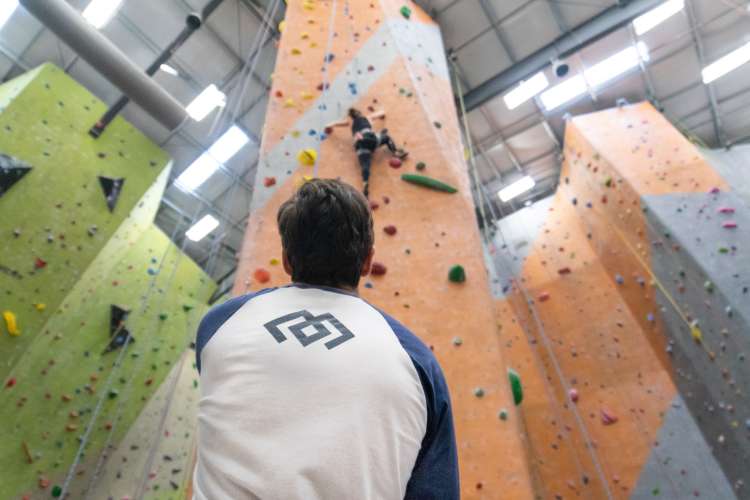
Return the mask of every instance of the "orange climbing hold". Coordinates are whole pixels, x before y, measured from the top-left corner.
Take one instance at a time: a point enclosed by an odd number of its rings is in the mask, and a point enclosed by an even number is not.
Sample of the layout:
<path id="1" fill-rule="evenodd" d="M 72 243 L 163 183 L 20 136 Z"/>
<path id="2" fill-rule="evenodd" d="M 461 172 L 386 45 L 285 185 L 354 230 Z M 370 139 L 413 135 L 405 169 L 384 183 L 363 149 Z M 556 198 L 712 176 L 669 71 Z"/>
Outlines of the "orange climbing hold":
<path id="1" fill-rule="evenodd" d="M 260 283 L 267 283 L 271 278 L 270 272 L 262 268 L 259 268 L 254 271 L 253 276 L 256 281 Z"/>

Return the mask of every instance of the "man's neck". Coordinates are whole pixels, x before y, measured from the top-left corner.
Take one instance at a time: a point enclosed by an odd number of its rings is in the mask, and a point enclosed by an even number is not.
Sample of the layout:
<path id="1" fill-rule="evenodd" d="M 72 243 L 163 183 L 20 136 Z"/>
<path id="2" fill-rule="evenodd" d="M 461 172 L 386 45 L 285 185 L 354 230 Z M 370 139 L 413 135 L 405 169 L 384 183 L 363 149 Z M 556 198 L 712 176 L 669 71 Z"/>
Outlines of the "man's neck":
<path id="1" fill-rule="evenodd" d="M 302 287 L 308 287 L 326 289 L 333 291 L 337 291 L 345 293 L 351 295 L 359 296 L 358 287 L 354 287 L 343 285 L 335 286 L 323 285 L 301 282 L 293 282 L 292 285 L 298 285 Z"/>

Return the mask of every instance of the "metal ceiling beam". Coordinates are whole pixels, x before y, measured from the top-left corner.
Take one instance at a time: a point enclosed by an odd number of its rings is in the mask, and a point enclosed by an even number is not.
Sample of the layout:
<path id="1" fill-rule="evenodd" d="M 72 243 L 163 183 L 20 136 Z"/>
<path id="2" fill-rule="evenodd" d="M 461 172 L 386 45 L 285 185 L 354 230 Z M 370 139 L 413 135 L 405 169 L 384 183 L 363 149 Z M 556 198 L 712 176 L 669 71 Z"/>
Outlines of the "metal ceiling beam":
<path id="1" fill-rule="evenodd" d="M 706 64 L 705 53 L 702 41 L 697 24 L 691 0 L 685 1 L 685 11 L 687 15 L 689 23 L 691 35 L 695 45 L 697 57 L 701 68 L 705 68 Z M 726 147 L 726 140 L 722 130 L 715 90 L 712 84 L 706 84 L 705 87 L 707 96 L 709 101 L 712 118 L 715 137 L 718 145 L 722 147 Z"/>
<path id="2" fill-rule="evenodd" d="M 611 7 L 561 36 L 554 41 L 478 86 L 465 94 L 464 101 L 468 112 L 507 90 L 520 81 L 531 76 L 545 67 L 553 60 L 558 57 L 564 57 L 624 26 L 643 13 L 661 4 L 663 0 L 632 0 L 617 6 Z"/>

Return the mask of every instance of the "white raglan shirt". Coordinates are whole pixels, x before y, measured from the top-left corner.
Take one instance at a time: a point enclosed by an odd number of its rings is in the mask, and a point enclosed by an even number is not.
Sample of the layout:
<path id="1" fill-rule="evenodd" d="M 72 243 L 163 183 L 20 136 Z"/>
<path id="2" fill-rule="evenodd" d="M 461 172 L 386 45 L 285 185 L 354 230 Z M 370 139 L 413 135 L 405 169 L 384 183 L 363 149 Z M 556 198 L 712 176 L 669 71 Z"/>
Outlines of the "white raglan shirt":
<path id="1" fill-rule="evenodd" d="M 441 370 L 430 350 L 401 324 L 354 295 L 335 289 L 296 284 L 238 297 L 212 309 L 201 322 L 196 341 L 196 356 L 200 377 L 201 396 L 198 413 L 198 456 L 194 479 L 195 500 L 244 499 L 285 500 L 346 499 L 356 500 L 413 498 L 420 499 L 458 499 L 458 473 L 454 433 L 448 393 Z"/>

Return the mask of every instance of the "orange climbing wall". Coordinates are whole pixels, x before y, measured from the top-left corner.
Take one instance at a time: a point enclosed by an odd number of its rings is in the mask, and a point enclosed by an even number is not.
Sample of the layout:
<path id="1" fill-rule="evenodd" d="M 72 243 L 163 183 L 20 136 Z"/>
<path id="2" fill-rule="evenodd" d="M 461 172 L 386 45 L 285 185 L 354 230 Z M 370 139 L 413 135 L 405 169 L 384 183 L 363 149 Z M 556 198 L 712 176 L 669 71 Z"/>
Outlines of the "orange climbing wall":
<path id="1" fill-rule="evenodd" d="M 673 254 L 684 252 L 669 230 L 656 229 L 650 211 L 660 198 L 701 196 L 699 203 L 711 204 L 710 189 L 719 200 L 730 187 L 675 128 L 648 103 L 576 117 L 567 122 L 561 180 L 538 234 L 530 238 L 531 247 L 517 274 L 506 277 L 506 297 L 496 302 L 503 355 L 521 373 L 527 395 L 521 409 L 522 426 L 528 438 L 531 473 L 539 498 L 685 498 L 689 496 L 735 498 L 712 454 L 716 436 L 730 436 L 739 425 L 736 419 L 727 426 L 712 410 L 699 414 L 695 408 L 739 406 L 744 396 L 723 392 L 726 403 L 714 403 L 698 384 L 695 391 L 677 391 L 680 382 L 711 378 L 700 368 L 724 374 L 725 384 L 742 375 L 718 355 L 719 334 L 729 338 L 731 328 L 716 327 L 702 310 L 690 310 L 685 299 L 672 289 L 691 294 L 689 276 L 698 273 L 673 257 L 654 261 L 654 252 L 665 249 Z M 680 334 L 684 340 L 681 354 L 691 361 L 680 368 L 668 353 Z M 493 250 L 501 261 L 512 262 L 519 246 L 498 244 Z M 697 217 L 683 214 L 689 206 L 680 202 L 664 217 L 668 228 L 675 217 Z M 691 342 L 689 321 L 698 319 L 703 326 L 703 342 Z M 677 324 L 667 325 L 667 313 L 678 317 Z M 578 403 L 571 402 L 570 389 L 578 391 Z M 707 310 L 724 308 L 704 300 Z M 710 277 L 712 261 L 701 271 Z M 684 451 L 674 441 L 690 443 Z M 700 457 L 698 461 L 683 460 L 689 455 Z"/>
<path id="2" fill-rule="evenodd" d="M 499 346 L 493 301 L 488 286 L 455 109 L 438 27 L 413 3 L 407 3 L 413 13 L 408 21 L 398 12 L 404 3 L 390 0 L 293 1 L 288 5 L 262 142 L 262 156 L 234 293 L 239 294 L 289 282 L 275 259 L 280 259 L 280 240 L 275 223 L 278 206 L 291 195 L 304 176 L 338 177 L 360 188 L 361 180 L 348 129 L 340 129 L 319 143 L 324 123 L 343 118 L 349 106 L 387 112 L 383 126 L 412 153 L 400 170 L 389 167 L 384 152 L 375 157 L 370 185 L 376 233 L 376 260 L 388 266 L 386 276 L 368 278 L 371 288 L 361 287 L 362 297 L 398 318 L 434 349 L 450 386 L 456 424 L 463 498 L 532 498 L 526 453 Z M 451 195 L 418 187 L 399 180 L 403 172 L 416 172 L 417 161 L 427 164 L 423 173 L 457 186 L 459 193 Z M 317 166 L 300 166 L 295 157 L 302 148 L 320 149 Z M 446 275 L 453 264 L 464 265 L 469 279 L 463 284 L 450 284 Z M 252 273 L 260 267 L 269 270 L 272 278 L 269 284 L 255 283 Z M 381 229 L 391 223 L 399 229 L 396 235 L 388 236 Z M 505 422 L 497 417 L 502 408 L 510 414 Z M 482 387 L 485 396 L 477 398 L 473 390 Z M 453 338 L 462 337 L 463 345 L 454 346 Z M 331 86 L 323 93 L 324 81 Z"/>

